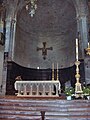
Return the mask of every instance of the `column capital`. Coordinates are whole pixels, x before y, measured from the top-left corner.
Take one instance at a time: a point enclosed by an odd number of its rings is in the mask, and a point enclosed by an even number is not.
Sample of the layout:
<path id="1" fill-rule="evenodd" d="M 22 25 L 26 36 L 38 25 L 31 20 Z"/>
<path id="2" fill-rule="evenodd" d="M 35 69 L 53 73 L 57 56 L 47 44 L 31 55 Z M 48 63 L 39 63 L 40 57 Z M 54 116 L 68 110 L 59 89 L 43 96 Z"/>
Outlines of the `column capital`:
<path id="1" fill-rule="evenodd" d="M 13 17 L 11 21 L 13 22 L 11 23 L 16 23 L 17 21 L 15 17 L 14 18 Z"/>
<path id="2" fill-rule="evenodd" d="M 85 14 L 79 14 L 81 15 L 77 15 L 76 19 L 79 20 L 83 18 L 87 18 L 87 15 Z"/>
<path id="3" fill-rule="evenodd" d="M 14 21 L 16 22 L 16 15 L 12 17 L 12 15 L 8 15 L 10 16 L 6 17 L 5 21 L 9 22 Z"/>

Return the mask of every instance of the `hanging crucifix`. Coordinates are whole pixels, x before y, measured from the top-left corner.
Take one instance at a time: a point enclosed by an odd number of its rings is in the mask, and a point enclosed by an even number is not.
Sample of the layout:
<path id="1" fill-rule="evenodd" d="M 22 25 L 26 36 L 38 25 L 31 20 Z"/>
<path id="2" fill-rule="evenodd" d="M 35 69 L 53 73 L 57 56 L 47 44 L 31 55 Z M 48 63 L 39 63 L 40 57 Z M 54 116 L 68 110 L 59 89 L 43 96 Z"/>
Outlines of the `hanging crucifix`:
<path id="1" fill-rule="evenodd" d="M 42 54 L 44 61 L 46 59 L 47 51 L 48 50 L 53 50 L 53 48 L 52 47 L 46 48 L 46 42 L 43 42 L 43 47 L 41 48 L 37 47 L 37 51 L 42 50 Z"/>

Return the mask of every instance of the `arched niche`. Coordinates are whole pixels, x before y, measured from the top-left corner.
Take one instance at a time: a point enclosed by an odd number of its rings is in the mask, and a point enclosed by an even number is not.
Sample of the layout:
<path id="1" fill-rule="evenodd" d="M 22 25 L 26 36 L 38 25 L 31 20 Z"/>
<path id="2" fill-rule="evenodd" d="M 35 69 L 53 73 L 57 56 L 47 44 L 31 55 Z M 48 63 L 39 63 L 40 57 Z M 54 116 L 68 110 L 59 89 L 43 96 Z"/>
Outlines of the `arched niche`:
<path id="1" fill-rule="evenodd" d="M 24 7 L 18 12 L 17 17 L 17 22 L 16 33 L 15 42 L 14 57 L 14 61 L 19 64 L 26 67 L 35 68 L 39 67 L 44 69 L 47 68 L 51 68 L 51 64 L 53 63 L 57 63 L 58 61 L 59 67 L 60 68 L 65 68 L 74 65 L 75 59 L 75 40 L 76 36 L 77 28 L 76 11 L 72 1 L 64 0 L 57 0 L 57 3 L 55 0 L 51 1 L 53 0 L 40 0 L 37 2 L 38 7 L 35 14 L 33 18 L 31 18 L 29 14 Z M 52 51 L 48 50 L 47 53 L 46 60 L 43 60 L 42 52 L 41 51 L 37 51 L 37 47 L 43 47 L 42 43 L 45 42 L 46 42 L 46 46 L 49 47 L 53 47 L 53 49 Z"/>

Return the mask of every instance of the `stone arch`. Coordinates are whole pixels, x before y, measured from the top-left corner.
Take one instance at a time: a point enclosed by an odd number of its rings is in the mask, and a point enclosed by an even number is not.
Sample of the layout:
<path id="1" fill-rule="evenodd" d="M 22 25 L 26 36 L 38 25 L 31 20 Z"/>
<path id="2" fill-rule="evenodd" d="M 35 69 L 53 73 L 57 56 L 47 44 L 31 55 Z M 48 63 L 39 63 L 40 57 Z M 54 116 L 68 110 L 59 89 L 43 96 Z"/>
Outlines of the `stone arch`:
<path id="1" fill-rule="evenodd" d="M 76 10 L 77 17 L 83 15 L 87 15 L 88 11 L 87 13 L 88 8 L 87 4 L 87 0 L 72 0 Z"/>
<path id="2" fill-rule="evenodd" d="M 48 65 L 50 69 L 51 67 L 50 63 L 53 61 L 56 63 L 58 59 L 59 60 L 60 59 L 59 64 L 59 68 L 62 67 L 62 68 L 67 67 L 65 64 L 65 57 L 67 61 L 68 60 L 66 63 L 68 66 L 72 66 L 74 64 L 75 58 L 73 57 L 71 61 L 71 62 L 68 63 L 69 59 L 68 56 L 70 55 L 66 55 L 65 52 L 63 53 L 62 59 L 58 57 L 59 55 L 57 54 L 62 54 L 61 52 L 64 50 L 61 49 L 66 49 L 63 51 L 65 51 L 69 48 L 68 45 L 69 42 L 67 43 L 66 48 L 61 46 L 60 45 L 60 39 L 62 39 L 63 43 L 65 40 L 65 43 L 70 40 L 72 43 L 71 48 L 72 50 L 72 46 L 75 46 L 75 43 L 73 41 L 75 39 L 76 31 L 76 22 L 75 9 L 73 5 L 72 1 L 64 0 L 65 1 L 61 0 L 61 1 L 58 0 L 58 3 L 57 3 L 49 2 L 48 5 L 51 3 L 56 5 L 52 5 L 53 7 L 52 9 L 50 5 L 50 9 L 48 13 L 47 9 L 45 13 L 45 8 L 49 6 L 46 5 L 48 4 L 44 2 L 44 0 L 43 1 L 44 3 L 43 5 L 41 0 L 40 8 L 42 9 L 37 9 L 35 16 L 37 17 L 36 20 L 38 19 L 37 15 L 38 17 L 39 15 L 39 21 L 37 21 L 35 21 L 34 26 L 35 29 L 33 30 L 36 32 L 38 31 L 37 38 L 35 38 L 36 40 L 38 37 L 38 33 L 39 35 L 39 39 L 36 41 L 40 41 L 38 43 L 38 47 L 42 47 L 41 41 L 42 43 L 42 38 L 47 42 L 48 39 L 48 46 L 54 46 L 54 50 L 55 52 L 52 54 L 56 54 L 54 56 L 58 56 L 56 58 L 52 56 L 52 55 L 48 53 L 49 56 L 47 57 L 50 59 L 43 62 L 42 59 L 41 53 L 37 55 L 37 52 L 34 53 L 32 57 L 31 54 L 29 51 L 29 57 L 27 56 L 25 56 L 29 58 L 29 60 L 27 61 L 31 60 L 30 62 L 23 63 L 23 65 L 27 66 L 27 63 L 31 64 L 31 66 L 29 64 L 28 66 L 32 67 L 36 68 L 37 66 L 36 60 L 34 63 L 35 58 L 39 56 L 37 63 L 42 67 L 40 68 L 48 68 Z M 22 29 L 24 33 L 26 32 L 32 35 L 33 36 L 28 35 L 27 34 L 28 39 L 26 40 L 31 42 L 28 38 L 33 37 L 32 39 L 34 39 L 33 33 L 28 31 L 32 30 L 33 26 L 32 27 L 33 23 L 32 24 L 30 24 L 32 21 L 30 22 L 30 20 L 25 23 L 24 20 L 25 22 L 27 17 L 27 19 L 32 19 L 27 16 L 26 17 L 24 16 L 28 14 L 26 14 L 26 10 L 24 9 L 25 11 L 21 12 L 17 18 L 22 18 L 24 19 L 20 19 L 21 24 L 17 23 L 17 24 L 20 29 L 19 30 L 22 28 L 21 26 L 23 26 L 23 28 L 25 29 Z M 21 61 L 19 61 L 19 57 L 16 55 L 14 56 L 17 56 L 18 58 L 15 57 L 14 61 L 22 65 Z M 35 26 L 36 23 L 40 25 L 40 22 L 38 22 L 41 21 L 42 27 L 40 27 L 35 28 Z M 75 56 L 74 47 L 73 47 L 72 53 L 73 52 L 71 56 Z M 55 45 L 55 39 L 59 43 L 57 47 Z M 26 48 L 31 48 L 33 50 L 34 47 L 33 47 L 29 45 L 28 43 L 29 47 Z M 42 25 L 42 21 L 45 21 L 46 27 L 43 23 Z M 14 49 L 17 50 L 15 53 L 17 55 L 19 47 L 18 49 Z M 16 40 L 17 43 L 15 44 L 18 44 L 18 36 Z M 58 11 L 55 10 L 56 6 L 58 9 Z M 20 16 L 24 13 L 25 13 L 23 16 L 24 17 Z M 29 23 L 29 25 L 31 25 L 31 28 L 30 26 L 29 27 L 27 23 Z M 49 15 L 44 16 L 44 14 L 48 14 Z M 52 43 L 51 40 L 52 38 L 53 43 L 52 45 L 51 43 Z M 49 21 L 47 23 L 47 17 Z M 39 32 L 39 31 L 41 32 L 42 31 L 41 35 Z M 33 45 L 37 47 L 36 44 L 34 43 L 35 45 Z M 54 37 L 52 37 L 52 35 L 53 33 Z M 66 53 L 68 54 L 71 52 L 68 50 L 70 52 Z M 59 51 L 60 52 L 55 53 L 57 52 L 55 51 Z M 42 12 L 42 17 L 41 14 L 41 10 Z M 24 25 L 26 26 L 24 28 L 23 24 Z M 70 27 L 71 25 L 71 29 L 69 29 Z M 30 30 L 26 30 L 29 28 Z M 47 32 L 49 31 L 49 35 Z M 26 39 L 23 37 L 24 40 L 23 41 Z M 24 55 L 23 53 L 22 57 L 23 59 L 23 55 Z M 45 66 L 43 65 L 45 62 Z M 53 15 L 50 14 L 54 13 L 53 14 Z M 44 29 L 41 28 L 45 27 L 44 28 Z M 67 38 L 64 37 L 67 36 Z M 60 63 L 61 60 L 62 63 Z M 59 2 L 60 4 L 58 5 Z M 33 20 L 34 22 L 34 17 Z M 46 35 L 43 34 L 45 34 L 46 32 Z M 73 35 L 69 35 L 70 34 L 71 34 Z M 55 2 L 55 0 L 53 1 Z M 61 6 L 61 10 L 60 8 Z M 66 13 L 67 11 L 67 15 Z M 51 22 L 52 20 L 52 24 Z M 53 25 L 53 29 L 52 27 Z M 38 30 L 36 29 L 38 28 Z M 60 30 L 61 28 L 61 32 Z M 69 36 L 73 36 L 71 37 Z M 72 42 L 71 39 L 72 38 Z M 50 43 L 51 45 L 49 45 Z M 34 50 L 36 50 L 35 48 Z M 30 59 L 32 58 L 32 60 Z M 48 3 L 48 0 L 47 1 Z M 59 15 L 60 14 L 62 15 Z M 51 17 L 48 17 L 49 16 Z M 69 17 L 70 16 L 72 17 Z M 58 23 L 60 24 L 57 24 Z M 22 46 L 23 48 L 23 45 Z M 40 61 L 42 62 L 39 62 Z"/>
<path id="3" fill-rule="evenodd" d="M 81 53 L 80 54 L 81 56 L 80 57 L 81 59 L 84 58 L 84 50 L 87 46 L 88 38 L 88 30 L 87 21 L 88 9 L 87 4 L 87 0 L 68 0 L 66 1 L 71 2 L 72 1 L 76 11 L 77 26 L 77 34 L 79 31 L 80 35 L 80 40 L 81 38 L 80 43 L 80 47 Z M 24 0 L 22 2 L 17 5 L 15 1 L 15 3 L 12 3 L 16 5 L 16 10 L 14 10 L 12 11 L 16 13 L 12 13 L 17 16 L 17 14 L 26 4 Z M 84 29 L 83 27 L 84 24 Z M 11 0 L 7 0 L 9 1 Z"/>

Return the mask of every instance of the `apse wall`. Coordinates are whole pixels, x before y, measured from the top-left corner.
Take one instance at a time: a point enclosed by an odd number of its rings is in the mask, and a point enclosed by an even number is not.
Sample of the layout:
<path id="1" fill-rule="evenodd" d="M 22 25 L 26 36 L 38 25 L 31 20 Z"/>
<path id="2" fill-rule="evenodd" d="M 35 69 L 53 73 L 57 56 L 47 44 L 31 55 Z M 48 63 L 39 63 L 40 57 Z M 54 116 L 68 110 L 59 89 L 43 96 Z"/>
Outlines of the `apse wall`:
<path id="1" fill-rule="evenodd" d="M 28 11 L 26 11 L 25 7 L 20 11 L 18 13 L 17 18 L 16 35 L 15 42 L 14 57 L 14 61 L 22 66 L 28 67 L 31 68 L 35 68 L 39 67 L 42 69 L 50 68 L 52 67 L 52 63 L 55 63 L 55 67 L 56 69 L 56 64 L 58 61 L 59 68 L 64 68 L 69 67 L 73 65 L 75 61 L 75 47 L 76 31 L 77 27 L 76 20 L 76 13 L 72 0 L 39 0 L 37 3 L 37 7 L 38 7 L 35 14 L 33 18 L 31 18 Z M 53 47 L 53 50 L 48 50 L 47 53 L 46 60 L 44 60 L 42 55 L 42 51 L 37 51 L 37 47 L 43 48 L 43 42 L 46 42 L 46 47 Z"/>

